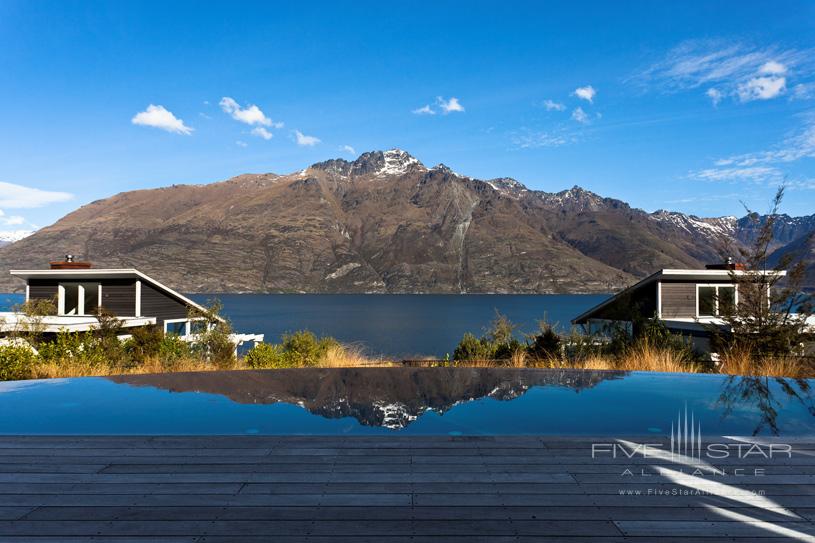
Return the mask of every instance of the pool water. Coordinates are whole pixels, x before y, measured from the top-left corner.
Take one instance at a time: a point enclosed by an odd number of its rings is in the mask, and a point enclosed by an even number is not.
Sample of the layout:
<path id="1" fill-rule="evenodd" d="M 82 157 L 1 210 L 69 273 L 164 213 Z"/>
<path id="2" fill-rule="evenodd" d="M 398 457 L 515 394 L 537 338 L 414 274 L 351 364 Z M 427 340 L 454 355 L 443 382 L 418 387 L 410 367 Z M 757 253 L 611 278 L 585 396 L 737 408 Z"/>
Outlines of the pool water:
<path id="1" fill-rule="evenodd" d="M 444 368 L 376 368 L 314 369 L 161 374 L 104 378 L 80 378 L 0 383 L 0 434 L 38 435 L 236 435 L 240 434 L 287 435 L 583 435 L 601 436 L 668 435 L 672 424 L 686 408 L 704 435 L 773 435 L 793 437 L 815 437 L 815 399 L 811 388 L 815 381 L 714 375 L 566 370 Z"/>

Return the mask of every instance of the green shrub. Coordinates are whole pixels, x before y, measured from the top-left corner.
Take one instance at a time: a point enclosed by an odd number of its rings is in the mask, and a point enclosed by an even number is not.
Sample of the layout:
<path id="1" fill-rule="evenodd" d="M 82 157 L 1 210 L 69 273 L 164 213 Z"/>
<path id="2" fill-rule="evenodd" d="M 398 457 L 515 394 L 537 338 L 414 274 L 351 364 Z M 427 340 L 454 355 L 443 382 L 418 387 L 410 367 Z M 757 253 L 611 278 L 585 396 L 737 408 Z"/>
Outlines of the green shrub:
<path id="1" fill-rule="evenodd" d="M 133 328 L 131 334 L 131 338 L 126 341 L 124 345 L 125 350 L 133 362 L 138 363 L 144 363 L 148 358 L 152 358 L 158 356 L 164 336 L 163 332 L 159 326 L 155 325 Z"/>
<path id="2" fill-rule="evenodd" d="M 554 330 L 552 326 L 546 323 L 541 323 L 541 329 L 539 333 L 531 337 L 531 342 L 527 348 L 527 353 L 534 359 L 543 360 L 560 357 L 561 353 L 561 340 L 558 334 Z"/>
<path id="3" fill-rule="evenodd" d="M 170 366 L 180 360 L 191 356 L 191 350 L 189 344 L 177 336 L 171 334 L 163 336 L 159 343 L 157 355 L 161 361 L 166 366 Z"/>
<path id="4" fill-rule="evenodd" d="M 495 347 L 493 343 L 486 338 L 478 338 L 470 333 L 465 333 L 458 345 L 455 349 L 453 355 L 453 359 L 457 361 L 474 360 L 491 360 L 495 358 Z"/>
<path id="5" fill-rule="evenodd" d="M 237 362 L 235 346 L 230 339 L 232 332 L 232 327 L 229 321 L 221 315 L 223 305 L 218 299 L 212 299 L 201 309 L 191 307 L 187 318 L 194 319 L 193 328 L 203 328 L 197 335 L 197 341 L 191 347 L 192 352 L 203 360 L 210 362 L 220 369 L 229 369 L 234 368 Z"/>
<path id="6" fill-rule="evenodd" d="M 197 342 L 192 345 L 192 351 L 198 355 L 202 359 L 210 362 L 220 369 L 229 369 L 235 366 L 236 361 L 235 350 L 235 346 L 230 339 L 231 327 L 226 323 L 217 322 L 209 329 L 199 334 Z"/>
<path id="7" fill-rule="evenodd" d="M 244 361 L 247 367 L 254 369 L 273 369 L 290 367 L 289 362 L 284 356 L 283 350 L 281 346 L 264 343 L 258 343 L 244 355 Z"/>
<path id="8" fill-rule="evenodd" d="M 59 332 L 52 340 L 40 343 L 38 349 L 40 358 L 45 361 L 75 360 L 96 363 L 110 363 L 105 347 L 91 332 L 78 333 L 68 332 Z"/>
<path id="9" fill-rule="evenodd" d="M 36 361 L 36 357 L 29 347 L 22 346 L 0 346 L 0 381 L 27 379 L 33 377 L 33 367 Z"/>
<path id="10" fill-rule="evenodd" d="M 292 334 L 287 334 L 283 336 L 281 346 L 283 351 L 283 355 L 286 359 L 288 367 L 299 367 L 314 366 L 318 365 L 321 359 L 324 358 L 329 348 L 340 345 L 335 339 L 330 337 L 322 337 L 318 339 L 311 331 L 299 331 Z"/>
<path id="11" fill-rule="evenodd" d="M 244 358 L 244 362 L 248 367 L 256 369 L 269 368 L 288 368 L 317 366 L 326 356 L 329 349 L 341 345 L 334 338 L 328 337 L 319 338 L 309 331 L 299 331 L 294 333 L 283 335 L 281 344 L 272 344 L 260 343 L 247 352 Z"/>
<path id="12" fill-rule="evenodd" d="M 457 361 L 474 360 L 508 360 L 518 351 L 525 348 L 513 333 L 517 327 L 505 316 L 496 311 L 496 316 L 483 336 L 479 339 L 470 333 L 466 333 L 454 351 L 453 359 Z"/>

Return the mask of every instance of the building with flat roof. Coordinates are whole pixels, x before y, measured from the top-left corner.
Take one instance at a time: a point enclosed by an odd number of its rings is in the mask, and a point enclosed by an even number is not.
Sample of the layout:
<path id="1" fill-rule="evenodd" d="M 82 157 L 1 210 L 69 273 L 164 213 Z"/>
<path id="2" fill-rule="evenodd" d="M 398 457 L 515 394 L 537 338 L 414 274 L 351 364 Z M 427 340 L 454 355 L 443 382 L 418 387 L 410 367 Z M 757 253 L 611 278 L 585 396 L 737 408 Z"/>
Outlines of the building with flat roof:
<path id="1" fill-rule="evenodd" d="M 602 334 L 610 330 L 623 329 L 633 333 L 635 324 L 653 318 L 660 319 L 669 331 L 691 338 L 694 349 L 703 352 L 710 352 L 711 327 L 718 327 L 726 332 L 727 326 L 721 316 L 727 312 L 727 306 L 734 307 L 739 301 L 739 278 L 755 272 L 746 272 L 740 265 L 729 264 L 711 265 L 704 269 L 664 269 L 654 273 L 574 318 L 571 323 L 582 326 L 587 334 Z M 783 271 L 766 271 L 761 273 L 783 276 L 787 273 Z"/>
<path id="2" fill-rule="evenodd" d="M 63 261 L 51 262 L 50 269 L 28 270 L 12 270 L 10 274 L 25 281 L 25 302 L 53 301 L 54 313 L 36 316 L 37 331 L 44 334 L 91 331 L 99 327 L 98 315 L 101 311 L 116 318 L 125 333 L 137 327 L 158 326 L 167 334 L 173 334 L 192 342 L 202 326 L 209 326 L 206 308 L 136 269 L 95 269 L 90 263 L 77 261 L 70 255 Z M 22 312 L 0 312 L 0 336 L 8 335 L 27 326 L 34 318 Z M 231 338 L 236 347 L 243 343 L 263 341 L 263 334 L 232 334 Z"/>

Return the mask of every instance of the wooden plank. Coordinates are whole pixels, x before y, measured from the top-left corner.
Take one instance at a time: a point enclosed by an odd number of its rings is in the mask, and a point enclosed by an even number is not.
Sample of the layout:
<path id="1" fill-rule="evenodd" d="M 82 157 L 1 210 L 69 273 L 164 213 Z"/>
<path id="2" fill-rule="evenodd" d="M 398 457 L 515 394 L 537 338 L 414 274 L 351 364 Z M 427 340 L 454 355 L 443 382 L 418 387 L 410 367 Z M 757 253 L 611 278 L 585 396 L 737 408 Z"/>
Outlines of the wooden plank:
<path id="1" fill-rule="evenodd" d="M 23 517 L 31 512 L 37 508 L 29 506 L 0 506 L 0 520 L 15 520 L 19 519 Z"/>
<path id="2" fill-rule="evenodd" d="M 104 533 L 113 536 L 131 536 L 138 535 L 143 537 L 205 534 L 209 536 L 219 535 L 235 537 L 260 534 L 334 536 L 373 536 L 388 537 L 396 535 L 454 536 L 515 535 L 584 536 L 617 536 L 621 533 L 611 521 L 588 521 L 580 522 L 551 520 L 507 522 L 498 520 L 469 520 L 456 522 L 447 520 L 394 520 L 382 521 L 366 520 L 329 520 L 313 523 L 309 520 L 264 520 L 236 521 L 214 520 L 154 520 L 149 522 L 124 520 L 108 521 L 41 520 L 33 521 L 0 522 L 0 536 L 92 536 Z"/>
<path id="3" fill-rule="evenodd" d="M 0 542 L 37 538 L 47 541 L 119 540 L 238 541 L 265 541 L 272 532 L 276 542 L 409 541 L 559 541 L 608 543 L 634 537 L 649 541 L 652 523 L 661 541 L 701 543 L 715 536 L 768 541 L 814 536 L 815 451 L 803 449 L 793 458 L 764 461 L 768 475 L 756 477 L 705 477 L 693 482 L 698 488 L 715 490 L 717 495 L 653 496 L 647 490 L 687 489 L 660 476 L 621 477 L 620 467 L 664 465 L 675 471 L 683 467 L 663 459 L 591 458 L 588 439 L 553 439 L 530 437 L 455 439 L 447 437 L 307 437 L 180 436 L 71 438 L 0 438 Z M 802 512 L 800 517 L 790 517 L 782 507 Z M 761 459 L 751 459 L 750 466 L 762 465 Z M 721 465 L 741 465 L 726 458 Z M 620 490 L 640 493 L 620 496 Z M 764 492 L 765 499 L 748 492 Z M 740 523 L 747 527 L 729 531 Z"/>
<path id="4" fill-rule="evenodd" d="M 744 476 L 730 473 L 722 475 L 695 476 L 691 473 L 679 474 L 679 468 L 671 470 L 677 473 L 676 477 L 680 477 L 684 480 L 690 480 L 701 483 L 710 482 L 732 485 L 763 484 L 785 485 L 815 484 L 815 475 L 805 475 L 801 474 L 791 475 L 775 475 L 771 473 L 764 475 L 753 475 L 751 467 L 746 467 Z M 599 484 L 606 483 L 615 484 L 629 482 L 637 482 L 645 480 L 654 484 L 667 484 L 675 482 L 669 477 L 653 474 L 642 477 L 641 472 L 633 471 L 633 475 L 609 474 L 573 474 L 574 479 L 583 484 Z M 652 473 L 656 470 L 647 470 L 648 473 Z"/>
<path id="5" fill-rule="evenodd" d="M 299 507 L 281 506 L 275 507 L 253 506 L 246 507 L 180 506 L 150 507 L 139 506 L 63 507 L 46 506 L 37 508 L 17 508 L 29 512 L 23 515 L 26 520 L 288 520 L 408 520 L 412 519 L 423 520 L 659 520 L 720 521 L 722 516 L 708 508 L 698 507 L 656 508 L 644 507 L 598 507 L 594 506 L 576 507 L 561 506 L 545 507 L 374 507 Z M 794 520 L 784 514 L 785 510 L 771 510 L 751 508 L 748 515 L 759 520 L 790 522 Z M 802 518 L 799 522 L 811 520 L 812 512 L 811 508 Z M 802 514 L 802 509 L 796 509 L 796 513 Z"/>
<path id="6" fill-rule="evenodd" d="M 0 495 L 32 495 L 55 494 L 67 495 L 86 494 L 96 495 L 115 494 L 214 494 L 221 494 L 234 495 L 242 488 L 242 483 L 175 483 L 123 483 L 119 484 L 101 483 L 8 483 L 0 484 Z"/>
<path id="7" fill-rule="evenodd" d="M 746 538 L 761 538 L 769 536 L 784 536 L 792 540 L 805 541 L 815 541 L 815 527 L 811 523 L 754 521 L 750 522 L 740 521 L 719 522 L 697 521 L 617 521 L 615 523 L 625 535 L 637 537 L 656 537 L 669 536 L 682 537 L 711 536 Z"/>
<path id="8" fill-rule="evenodd" d="M 222 494 L 80 494 L 71 495 L 59 494 L 44 494 L 0 495 L 0 506 L 169 506 L 217 506 L 221 507 L 244 506 L 302 506 L 306 507 L 327 506 L 357 506 L 366 507 L 389 506 L 410 506 L 412 502 L 412 495 L 408 493 L 368 494 L 240 494 L 236 495 Z"/>
<path id="9" fill-rule="evenodd" d="M 163 473 L 253 473 L 310 472 L 407 473 L 442 473 L 451 471 L 468 473 L 488 471 L 498 473 L 505 472 L 591 474 L 621 474 L 631 466 L 532 465 L 434 464 L 360 464 L 301 464 L 293 463 L 273 464 L 267 463 L 213 464 L 207 463 L 157 464 L 113 464 L 96 469 L 84 469 L 84 465 L 77 465 L 75 469 L 55 469 L 61 466 L 54 466 L 54 471 L 45 471 L 48 466 L 34 465 L 23 468 L 22 473 L 93 473 L 97 472 L 114 474 Z M 815 474 L 815 466 L 772 466 L 767 468 L 767 472 L 776 475 Z M 5 466 L 9 473 L 13 472 L 11 467 Z"/>

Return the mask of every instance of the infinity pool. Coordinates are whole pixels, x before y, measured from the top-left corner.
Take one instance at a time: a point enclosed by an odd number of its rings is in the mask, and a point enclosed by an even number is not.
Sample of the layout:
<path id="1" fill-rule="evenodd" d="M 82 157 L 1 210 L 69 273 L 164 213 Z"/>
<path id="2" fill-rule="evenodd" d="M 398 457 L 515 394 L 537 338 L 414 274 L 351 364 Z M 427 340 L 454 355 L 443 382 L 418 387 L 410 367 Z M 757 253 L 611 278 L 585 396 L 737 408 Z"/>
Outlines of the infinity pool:
<path id="1" fill-rule="evenodd" d="M 310 369 L 164 374 L 102 378 L 84 378 L 0 383 L 0 434 L 125 435 L 235 435 L 242 434 L 283 435 L 587 435 L 599 436 L 668 435 L 672 423 L 686 410 L 705 435 L 775 435 L 793 437 L 815 437 L 815 400 L 812 389 L 815 381 L 711 375 L 562 370 L 436 368 L 360 368 L 351 369 Z"/>

